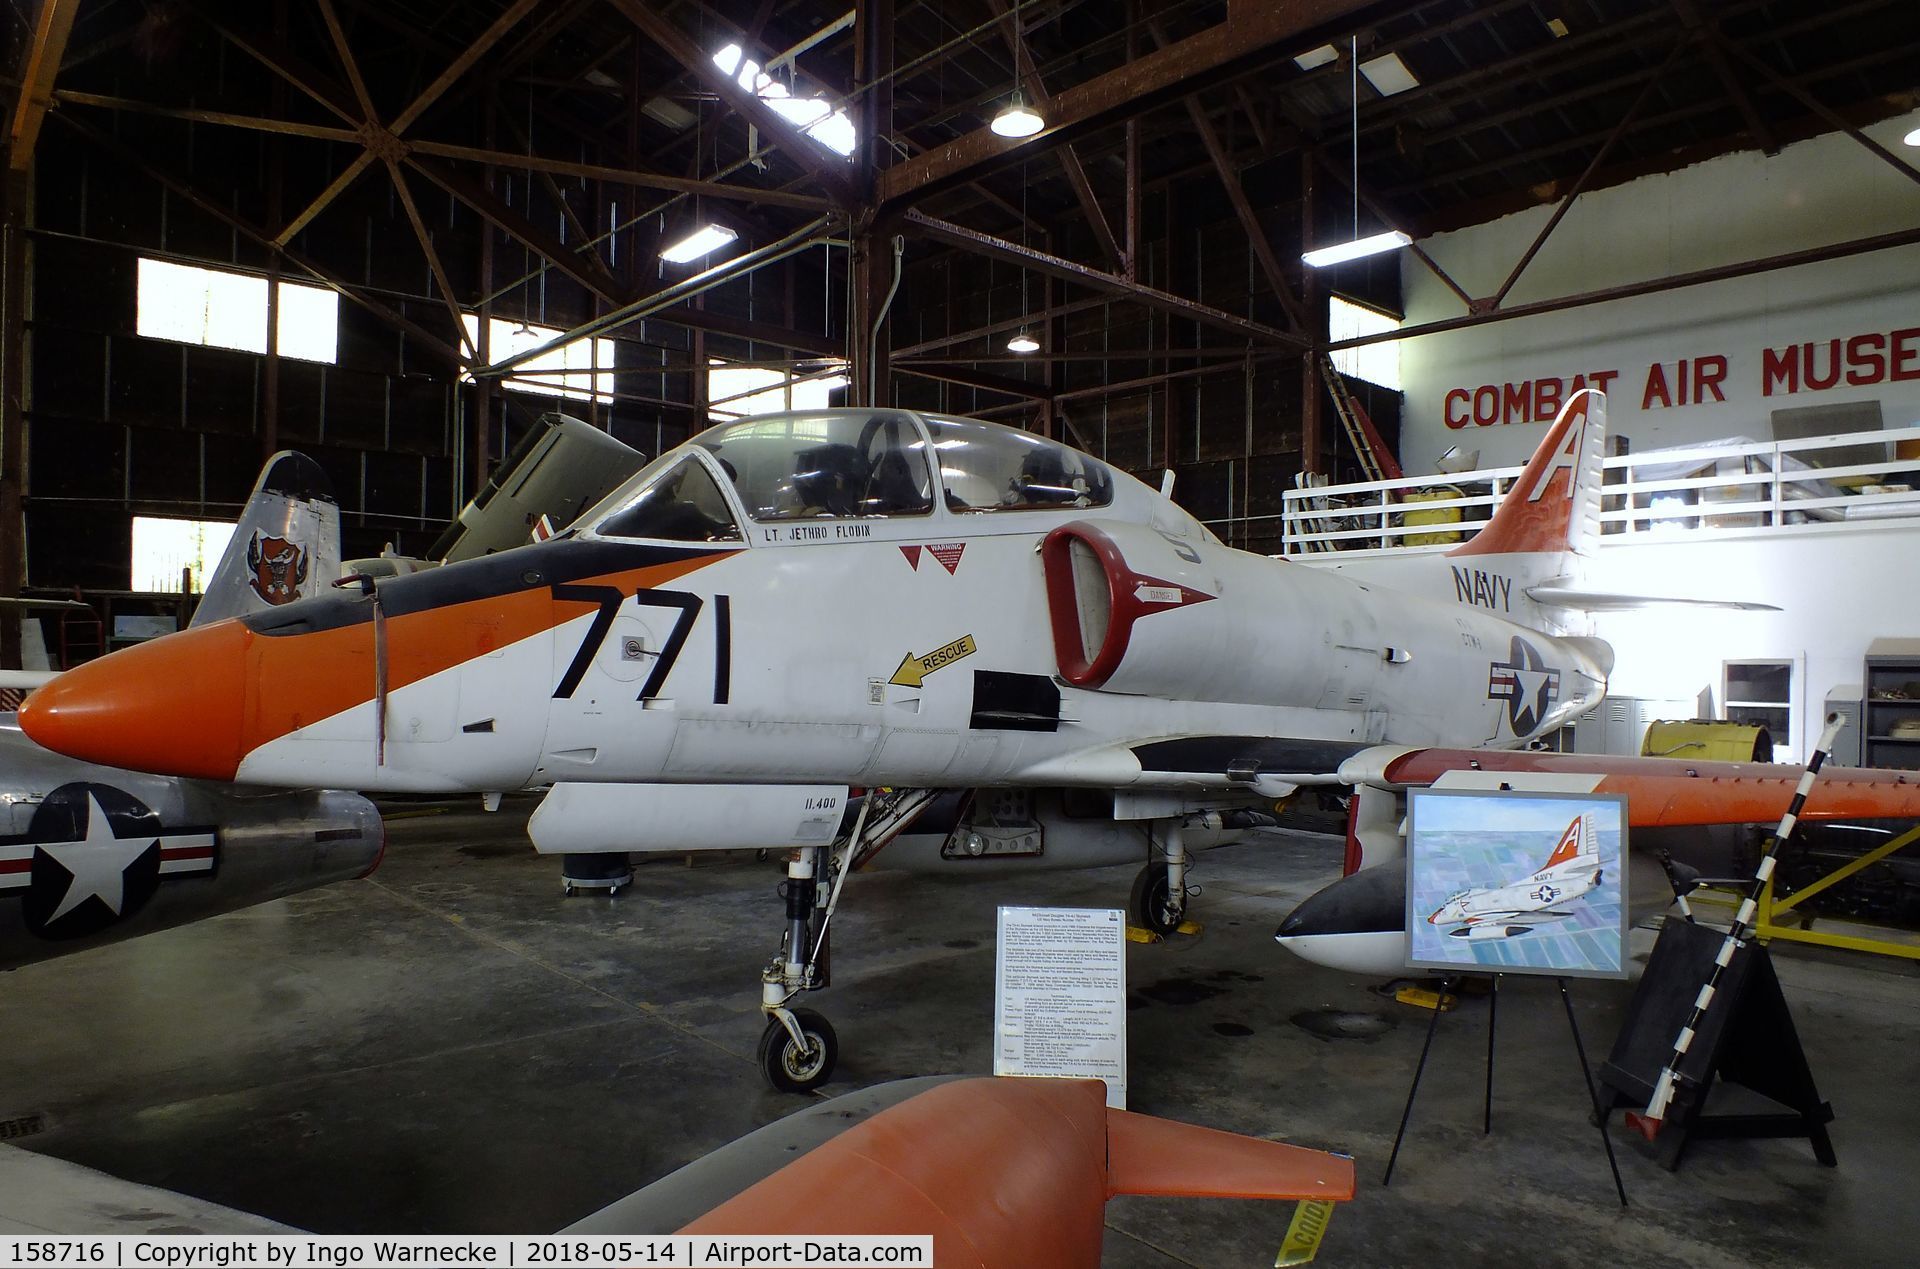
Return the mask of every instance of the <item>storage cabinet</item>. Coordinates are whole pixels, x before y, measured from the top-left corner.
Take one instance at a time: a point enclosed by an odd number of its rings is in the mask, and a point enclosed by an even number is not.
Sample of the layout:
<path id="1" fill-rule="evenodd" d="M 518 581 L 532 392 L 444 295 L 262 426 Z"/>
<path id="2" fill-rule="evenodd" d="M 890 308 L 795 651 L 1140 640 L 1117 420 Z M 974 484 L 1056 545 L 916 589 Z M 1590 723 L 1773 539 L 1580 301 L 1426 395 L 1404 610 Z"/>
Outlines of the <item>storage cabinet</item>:
<path id="1" fill-rule="evenodd" d="M 1864 765 L 1872 767 L 1920 769 L 1920 639 L 1885 639 L 1872 642 L 1865 659 L 1862 744 Z"/>

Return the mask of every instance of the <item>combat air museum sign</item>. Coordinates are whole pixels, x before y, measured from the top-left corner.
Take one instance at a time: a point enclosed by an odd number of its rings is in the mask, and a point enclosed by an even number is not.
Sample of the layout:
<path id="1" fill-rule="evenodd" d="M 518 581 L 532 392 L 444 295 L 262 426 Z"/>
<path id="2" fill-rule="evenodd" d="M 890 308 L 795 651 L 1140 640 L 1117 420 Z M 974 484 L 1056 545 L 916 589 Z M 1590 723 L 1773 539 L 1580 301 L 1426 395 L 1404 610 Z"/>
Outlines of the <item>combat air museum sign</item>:
<path id="1" fill-rule="evenodd" d="M 1449 431 L 1551 421 L 1571 394 L 1590 387 L 1607 393 L 1617 412 L 1622 405 L 1645 412 L 1727 403 L 1730 391 L 1743 400 L 1777 398 L 1920 379 L 1920 327 L 1906 327 L 1734 352 L 1696 354 L 1670 361 L 1653 361 L 1630 372 L 1617 368 L 1445 388 L 1440 401 L 1440 415 Z"/>

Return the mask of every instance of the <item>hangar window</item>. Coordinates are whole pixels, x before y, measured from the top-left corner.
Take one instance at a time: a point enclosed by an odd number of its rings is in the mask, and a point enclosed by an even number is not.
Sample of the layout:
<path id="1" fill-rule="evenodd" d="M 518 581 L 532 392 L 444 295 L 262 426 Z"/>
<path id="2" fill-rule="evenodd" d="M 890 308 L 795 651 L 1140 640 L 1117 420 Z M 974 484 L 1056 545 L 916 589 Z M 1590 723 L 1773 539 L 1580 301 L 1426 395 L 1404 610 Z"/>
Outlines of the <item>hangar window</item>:
<path id="1" fill-rule="evenodd" d="M 179 594 L 183 568 L 191 571 L 191 592 L 203 593 L 207 577 L 217 567 L 235 530 L 235 522 L 137 516 L 132 517 L 130 587 L 131 591 Z"/>
<path id="2" fill-rule="evenodd" d="M 694 441 L 715 455 L 732 480 L 749 516 L 760 521 L 802 520 L 819 517 L 929 515 L 932 503 L 925 443 L 910 416 L 891 411 L 802 414 L 768 416 L 726 424 L 703 433 Z"/>
<path id="3" fill-rule="evenodd" d="M 1114 482 L 1108 468 L 1094 459 L 1043 437 L 974 420 L 951 418 L 928 418 L 948 507 L 957 511 L 984 511 L 1080 508 L 1111 504 Z"/>
<path id="4" fill-rule="evenodd" d="M 740 541 L 741 533 L 718 483 L 697 458 L 689 456 L 649 482 L 618 511 L 598 524 L 596 531 L 605 536 L 695 542 L 719 542 Z"/>
<path id="5" fill-rule="evenodd" d="M 844 363 L 832 362 L 807 370 L 732 364 L 719 359 L 710 359 L 708 373 L 709 414 L 714 421 L 798 410 L 826 409 L 831 405 L 831 393 L 848 385 Z"/>
<path id="6" fill-rule="evenodd" d="M 501 382 L 509 390 L 584 400 L 611 401 L 614 390 L 614 343 L 613 339 L 580 339 L 548 351 L 517 366 Z M 496 363 L 557 339 L 564 333 L 561 329 L 494 318 L 489 320 L 487 361 Z M 464 313 L 461 318 L 468 338 L 478 344 L 480 323 L 476 314 Z M 472 382 L 472 376 L 463 373 L 462 382 Z"/>
<path id="7" fill-rule="evenodd" d="M 259 353 L 267 352 L 269 286 L 277 285 L 278 353 L 283 357 L 333 364 L 337 357 L 337 294 L 329 289 L 284 282 L 272 283 L 265 277 L 140 258 L 137 271 L 136 332 L 145 337 Z"/>
<path id="8" fill-rule="evenodd" d="M 1334 351 L 1330 359 L 1340 373 L 1395 391 L 1402 389 L 1399 349 L 1399 340 L 1387 340 L 1379 343 Z M 1400 320 L 1384 312 L 1335 295 L 1329 298 L 1329 337 L 1332 342 L 1395 331 L 1400 328 Z"/>

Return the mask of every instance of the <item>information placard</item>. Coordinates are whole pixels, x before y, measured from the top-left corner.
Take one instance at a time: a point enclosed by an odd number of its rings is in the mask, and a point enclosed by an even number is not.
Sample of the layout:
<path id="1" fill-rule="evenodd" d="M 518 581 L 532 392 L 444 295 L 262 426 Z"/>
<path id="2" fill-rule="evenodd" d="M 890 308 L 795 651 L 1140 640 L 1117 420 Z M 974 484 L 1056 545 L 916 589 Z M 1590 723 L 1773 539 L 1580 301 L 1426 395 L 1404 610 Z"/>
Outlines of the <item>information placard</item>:
<path id="1" fill-rule="evenodd" d="M 994 1072 L 998 1075 L 1101 1078 L 1107 1085 L 1107 1105 L 1124 1109 L 1126 1100 L 1126 945 L 1124 912 L 1116 909 L 1001 907 L 998 912 Z"/>

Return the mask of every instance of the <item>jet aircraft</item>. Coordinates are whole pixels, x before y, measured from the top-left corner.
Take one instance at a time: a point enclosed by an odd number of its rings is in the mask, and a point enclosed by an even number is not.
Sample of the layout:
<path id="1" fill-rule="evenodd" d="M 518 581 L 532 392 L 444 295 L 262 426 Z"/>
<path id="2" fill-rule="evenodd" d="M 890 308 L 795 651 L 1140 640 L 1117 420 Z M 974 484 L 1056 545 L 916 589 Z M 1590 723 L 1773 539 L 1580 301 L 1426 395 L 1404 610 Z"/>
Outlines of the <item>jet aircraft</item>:
<path id="1" fill-rule="evenodd" d="M 1075 815 L 1126 826 L 1149 857 L 1136 885 L 1137 917 L 1164 931 L 1184 918 L 1192 847 L 1270 820 L 1276 803 L 1304 786 L 1376 785 L 1392 799 L 1410 768 L 1427 782 L 1547 735 L 1601 700 L 1613 655 L 1605 643 L 1443 592 L 1416 594 L 1230 548 L 1163 494 L 1089 456 L 1042 437 L 978 421 L 889 409 L 835 409 L 721 423 L 657 459 L 551 539 L 411 575 L 395 576 L 116 652 L 35 692 L 21 712 L 27 733 L 57 751 L 134 768 L 244 784 L 486 794 L 551 784 L 532 830 L 543 850 L 792 847 L 779 950 L 762 975 L 763 1068 L 777 1087 L 814 1088 L 831 1073 L 837 1042 L 824 1017 L 794 1005 L 827 981 L 827 935 L 849 873 L 939 804 L 941 790 L 975 791 L 945 842 L 984 857 L 1032 847 Z M 1576 471 L 1597 461 L 1603 399 L 1583 393 L 1561 415 L 1512 493 L 1465 552 L 1550 599 L 1575 517 Z M 853 787 L 875 789 L 849 815 Z"/>
<path id="2" fill-rule="evenodd" d="M 1503 886 L 1466 889 L 1449 896 L 1445 902 L 1427 917 L 1428 924 L 1453 927 L 1447 935 L 1475 941 L 1516 936 L 1547 922 L 1561 920 L 1572 914 L 1568 907 L 1600 885 L 1603 875 L 1592 818 L 1583 813 L 1574 818 L 1541 868 L 1525 878 Z"/>
<path id="3" fill-rule="evenodd" d="M 364 797 L 340 791 L 295 791 L 267 794 L 201 781 L 102 766 L 50 752 L 24 736 L 11 713 L 0 714 L 0 970 L 190 922 L 372 871 L 385 842 L 379 814 Z M 309 458 L 289 451 L 275 455 L 263 471 L 193 620 L 197 625 L 296 602 L 322 588 L 340 569 L 338 510 L 323 473 Z M 190 714 L 175 722 L 182 736 L 194 727 Z"/>

